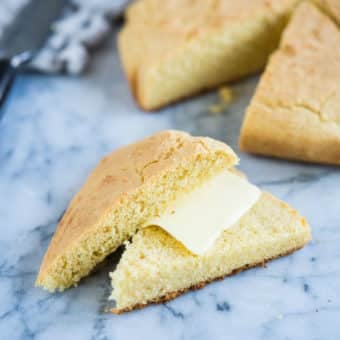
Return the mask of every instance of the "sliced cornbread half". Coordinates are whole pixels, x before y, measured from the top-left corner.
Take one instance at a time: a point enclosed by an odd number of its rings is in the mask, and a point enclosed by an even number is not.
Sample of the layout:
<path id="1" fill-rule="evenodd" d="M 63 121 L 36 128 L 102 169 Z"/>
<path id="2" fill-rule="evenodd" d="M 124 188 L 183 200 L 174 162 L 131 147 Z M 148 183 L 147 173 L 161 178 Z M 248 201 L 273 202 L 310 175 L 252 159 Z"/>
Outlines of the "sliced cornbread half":
<path id="1" fill-rule="evenodd" d="M 51 291 L 62 290 L 75 284 L 109 254 L 135 233 L 138 228 L 146 221 L 162 213 L 170 202 L 178 198 L 184 193 L 189 192 L 206 180 L 237 163 L 237 157 L 227 145 L 209 138 L 193 137 L 185 133 L 174 131 L 163 131 L 134 144 L 122 148 L 105 157 L 89 177 L 80 191 L 72 200 L 55 233 L 42 263 L 36 283 Z"/>
<path id="2" fill-rule="evenodd" d="M 184 0 L 171 0 L 163 1 L 161 7 L 158 0 L 138 0 L 129 7 L 126 14 L 126 23 L 118 38 L 118 44 L 121 60 L 132 91 L 139 105 L 146 110 L 153 110 L 180 99 L 214 87 L 222 83 L 240 78 L 255 72 L 263 68 L 270 53 L 277 47 L 280 35 L 289 15 L 299 0 Z"/>
<path id="3" fill-rule="evenodd" d="M 340 24 L 340 1 L 338 0 L 314 0 L 315 3 L 326 13 L 330 16 L 336 21 L 339 26 Z"/>
<path id="4" fill-rule="evenodd" d="M 116 301 L 116 308 L 111 312 L 120 313 L 143 307 L 148 304 L 162 302 L 172 299 L 188 290 L 201 288 L 208 283 L 247 268 L 262 264 L 271 259 L 288 254 L 304 246 L 311 238 L 309 227 L 305 219 L 300 216 L 294 209 L 264 191 L 256 204 L 235 224 L 221 234 L 214 244 L 205 254 L 197 256 L 191 253 L 179 242 L 160 228 L 153 226 L 140 230 L 128 245 L 115 271 L 111 274 L 113 290 L 111 298 Z"/>
<path id="5" fill-rule="evenodd" d="M 326 16 L 310 3 L 303 3 L 297 9 L 285 31 L 278 51 L 273 54 L 263 75 L 246 114 L 241 131 L 240 142 L 240 148 L 245 151 L 260 154 L 291 159 L 340 165 L 340 32 L 337 26 Z"/>

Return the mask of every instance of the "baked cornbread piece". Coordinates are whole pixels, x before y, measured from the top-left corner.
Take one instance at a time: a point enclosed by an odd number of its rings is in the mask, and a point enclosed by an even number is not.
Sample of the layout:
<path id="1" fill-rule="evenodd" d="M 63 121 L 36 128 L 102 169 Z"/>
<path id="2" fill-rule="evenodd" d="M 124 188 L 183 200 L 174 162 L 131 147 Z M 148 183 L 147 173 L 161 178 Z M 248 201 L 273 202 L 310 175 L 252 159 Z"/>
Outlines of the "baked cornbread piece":
<path id="1" fill-rule="evenodd" d="M 279 50 L 273 54 L 260 82 L 246 114 L 241 131 L 240 146 L 242 150 L 259 154 L 306 161 L 340 165 L 340 31 L 332 21 L 311 4 L 304 3 L 299 6 L 283 35 Z"/>
<path id="2" fill-rule="evenodd" d="M 120 33 L 118 39 L 120 57 L 132 91 L 139 105 L 146 110 L 153 110 L 180 99 L 214 87 L 222 83 L 240 78 L 255 72 L 263 68 L 270 53 L 277 47 L 280 35 L 289 15 L 299 0 L 172 0 L 163 1 L 161 7 L 158 0 L 139 0 L 130 6 L 126 14 L 126 25 Z"/>
<path id="3" fill-rule="evenodd" d="M 120 313 L 143 307 L 151 303 L 163 302 L 172 299 L 188 290 L 201 288 L 207 283 L 247 268 L 262 264 L 269 260 L 292 252 L 304 246 L 311 238 L 309 227 L 305 219 L 289 206 L 267 193 L 263 193 L 256 204 L 234 225 L 229 229 L 225 230 L 212 247 L 204 255 L 196 256 L 191 253 L 180 243 L 160 228 L 153 226 L 141 230 L 135 235 L 125 251 L 115 271 L 111 274 L 113 290 L 111 298 L 116 301 L 116 308 L 111 312 Z"/>
<path id="4" fill-rule="evenodd" d="M 204 181 L 237 163 L 237 157 L 227 145 L 209 138 L 193 137 L 185 133 L 174 131 L 163 131 L 143 140 L 120 149 L 105 157 L 89 177 L 82 188 L 71 202 L 56 231 L 42 263 L 36 283 L 51 291 L 62 290 L 75 284 L 90 272 L 93 267 L 135 233 L 138 228 L 147 220 L 162 213 L 170 202 L 184 193 L 192 190 Z"/>
<path id="5" fill-rule="evenodd" d="M 340 24 L 340 1 L 338 0 L 314 0 L 315 3 L 324 11 L 329 15 L 336 21 L 339 26 Z"/>

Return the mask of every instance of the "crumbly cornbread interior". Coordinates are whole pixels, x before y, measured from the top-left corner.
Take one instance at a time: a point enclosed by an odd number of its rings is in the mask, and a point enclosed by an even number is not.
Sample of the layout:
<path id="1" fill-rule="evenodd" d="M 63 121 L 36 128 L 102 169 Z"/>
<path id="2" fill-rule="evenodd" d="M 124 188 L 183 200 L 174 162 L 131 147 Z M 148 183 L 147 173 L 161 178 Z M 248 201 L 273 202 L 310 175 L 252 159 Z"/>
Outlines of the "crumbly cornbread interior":
<path id="1" fill-rule="evenodd" d="M 172 0 L 164 2 L 159 6 L 159 0 L 139 0 L 131 5 L 126 14 L 126 23 L 119 36 L 118 42 L 121 59 L 131 88 L 139 104 L 146 110 L 152 110 L 182 98 L 216 86 L 227 81 L 235 80 L 255 72 L 263 68 L 271 52 L 277 47 L 281 33 L 292 10 L 299 0 L 240 0 L 236 1 L 214 0 L 195 1 L 185 0 Z"/>
<path id="2" fill-rule="evenodd" d="M 192 190 L 202 182 L 226 168 L 233 166 L 237 161 L 237 157 L 228 146 L 220 142 L 207 138 L 193 137 L 185 133 L 174 131 L 161 132 L 142 141 L 117 151 L 105 158 L 101 162 L 91 175 L 81 190 L 72 201 L 57 229 L 46 254 L 38 276 L 36 284 L 41 286 L 50 291 L 63 290 L 77 283 L 81 278 L 85 276 L 100 262 L 130 237 L 148 220 L 162 213 L 165 209 L 168 203 L 174 200 L 181 194 Z"/>
<path id="3" fill-rule="evenodd" d="M 301 248 L 311 239 L 309 225 L 294 209 L 269 194 L 264 192 L 258 202 L 232 227 L 224 231 L 212 247 L 205 254 L 198 256 L 191 253 L 179 242 L 160 228 L 153 226 L 140 230 L 128 245 L 115 271 L 111 274 L 113 290 L 111 297 L 116 303 L 116 307 L 112 312 L 119 313 L 141 307 L 152 302 L 166 300 L 175 296 L 191 287 L 225 276 L 240 268 L 250 267 Z"/>

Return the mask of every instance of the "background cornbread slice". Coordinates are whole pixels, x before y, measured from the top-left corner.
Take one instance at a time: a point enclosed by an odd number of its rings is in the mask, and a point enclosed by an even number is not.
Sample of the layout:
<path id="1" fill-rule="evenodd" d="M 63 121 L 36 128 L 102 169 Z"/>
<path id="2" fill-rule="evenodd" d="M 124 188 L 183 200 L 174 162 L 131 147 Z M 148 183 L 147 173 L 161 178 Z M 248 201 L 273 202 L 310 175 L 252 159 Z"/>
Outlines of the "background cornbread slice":
<path id="1" fill-rule="evenodd" d="M 78 282 L 81 278 L 89 273 L 93 267 L 135 233 L 139 226 L 149 219 L 163 212 L 168 203 L 182 193 L 192 190 L 203 181 L 236 163 L 238 158 L 227 145 L 209 138 L 193 137 L 188 134 L 176 131 L 165 131 L 156 134 L 139 142 L 120 149 L 105 157 L 89 177 L 80 191 L 72 200 L 55 233 L 42 263 L 36 283 L 51 291 L 64 289 Z"/>
<path id="2" fill-rule="evenodd" d="M 234 80 L 257 71 L 263 68 L 270 53 L 277 47 L 280 35 L 289 15 L 299 0 L 198 0 L 194 1 L 186 0 L 166 0 L 160 5 L 159 0 L 139 0 L 131 5 L 126 14 L 126 23 L 119 35 L 118 42 L 120 57 L 132 91 L 140 106 L 147 110 L 153 110 L 177 100 L 216 86 L 227 81 Z"/>
<path id="3" fill-rule="evenodd" d="M 240 148 L 245 151 L 285 158 L 323 163 L 340 164 L 340 32 L 337 26 L 330 19 L 310 3 L 302 3 L 296 11 L 285 31 L 278 51 L 273 54 L 259 84 L 255 94 L 247 111 L 241 132 L 240 143 Z"/>
<path id="4" fill-rule="evenodd" d="M 112 312 L 119 313 L 141 307 L 154 302 L 162 302 L 171 299 L 188 290 L 200 288 L 209 282 L 231 274 L 239 270 L 248 268 L 263 263 L 268 260 L 281 256 L 303 247 L 311 238 L 309 226 L 305 220 L 292 208 L 267 193 L 263 193 L 259 200 L 241 220 L 229 229 L 225 230 L 208 252 L 200 256 L 193 255 L 180 243 L 160 228 L 156 227 L 150 227 L 141 230 L 135 235 L 125 251 L 115 271 L 111 274 L 113 290 L 111 298 L 116 301 L 116 307 Z"/>

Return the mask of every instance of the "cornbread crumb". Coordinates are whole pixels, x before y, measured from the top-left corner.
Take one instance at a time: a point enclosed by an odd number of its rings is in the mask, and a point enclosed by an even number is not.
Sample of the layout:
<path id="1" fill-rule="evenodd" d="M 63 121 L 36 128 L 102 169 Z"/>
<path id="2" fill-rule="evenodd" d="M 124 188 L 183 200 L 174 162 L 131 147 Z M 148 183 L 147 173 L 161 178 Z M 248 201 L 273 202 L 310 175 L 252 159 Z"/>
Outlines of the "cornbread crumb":
<path id="1" fill-rule="evenodd" d="M 209 113 L 213 115 L 218 115 L 225 111 L 226 109 L 231 103 L 233 99 L 233 94 L 232 89 L 225 86 L 222 86 L 218 91 L 218 98 L 219 102 L 210 106 L 209 107 Z"/>
<path id="2" fill-rule="evenodd" d="M 225 105 L 229 105 L 232 102 L 233 98 L 233 92 L 231 88 L 229 87 L 224 86 L 220 88 L 218 92 L 219 94 L 220 101 Z"/>
<path id="3" fill-rule="evenodd" d="M 222 113 L 224 109 L 224 106 L 220 104 L 214 104 L 210 106 L 209 107 L 209 113 L 214 115 L 218 115 Z"/>

